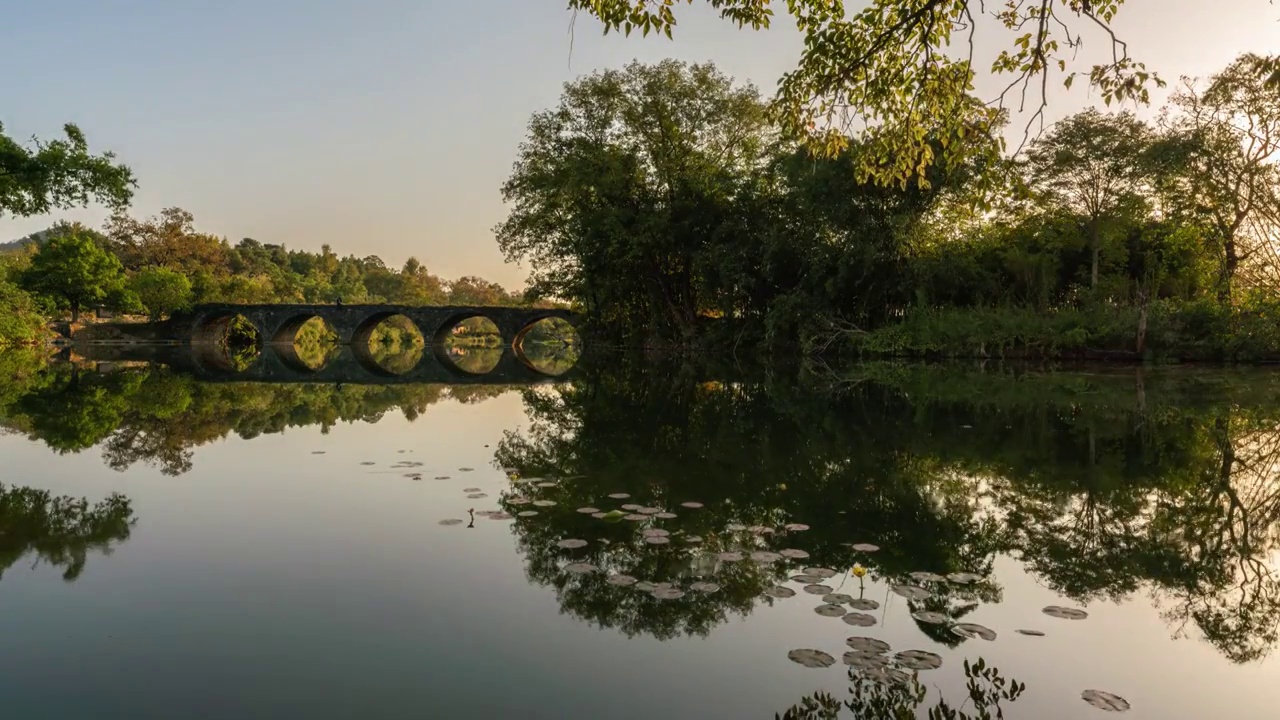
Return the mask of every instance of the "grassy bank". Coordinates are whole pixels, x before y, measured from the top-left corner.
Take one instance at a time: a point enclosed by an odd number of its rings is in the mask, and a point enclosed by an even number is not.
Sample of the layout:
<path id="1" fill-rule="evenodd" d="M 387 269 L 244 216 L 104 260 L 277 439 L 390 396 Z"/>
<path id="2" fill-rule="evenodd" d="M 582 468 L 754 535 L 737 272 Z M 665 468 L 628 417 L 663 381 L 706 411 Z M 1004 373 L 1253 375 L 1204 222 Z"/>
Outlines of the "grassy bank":
<path id="1" fill-rule="evenodd" d="M 866 356 L 932 358 L 1004 358 L 1248 362 L 1280 362 L 1280 301 L 1250 301 L 1233 307 L 1206 300 L 1187 303 L 1153 302 L 1146 310 L 1131 306 L 1097 305 L 1048 311 L 1004 307 L 912 310 L 899 322 L 868 332 L 842 330 L 832 348 Z"/>

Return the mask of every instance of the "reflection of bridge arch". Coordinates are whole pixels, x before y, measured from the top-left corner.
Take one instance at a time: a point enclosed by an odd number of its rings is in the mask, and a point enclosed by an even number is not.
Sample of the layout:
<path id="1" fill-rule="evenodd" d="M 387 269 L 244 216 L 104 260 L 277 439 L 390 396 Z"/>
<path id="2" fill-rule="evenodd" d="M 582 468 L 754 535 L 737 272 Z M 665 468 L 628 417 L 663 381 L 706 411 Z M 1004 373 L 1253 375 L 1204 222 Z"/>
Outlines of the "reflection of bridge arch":
<path id="1" fill-rule="evenodd" d="M 280 383 L 407 384 L 420 383 L 467 384 L 537 384 L 567 380 L 576 374 L 574 367 L 559 376 L 546 374 L 508 348 L 491 350 L 501 354 L 498 360 L 487 373 L 468 372 L 436 352 L 425 352 L 415 366 L 401 374 L 392 373 L 361 360 L 355 347 L 343 346 L 337 347 L 322 366 L 313 369 L 299 358 L 291 345 L 266 345 L 252 364 L 240 370 L 226 362 L 210 362 L 209 358 L 222 349 L 216 345 L 193 345 L 186 347 L 153 348 L 123 346 L 116 352 L 124 359 L 135 353 L 142 359 L 156 360 L 193 375 L 200 380 L 218 382 L 234 381 Z"/>

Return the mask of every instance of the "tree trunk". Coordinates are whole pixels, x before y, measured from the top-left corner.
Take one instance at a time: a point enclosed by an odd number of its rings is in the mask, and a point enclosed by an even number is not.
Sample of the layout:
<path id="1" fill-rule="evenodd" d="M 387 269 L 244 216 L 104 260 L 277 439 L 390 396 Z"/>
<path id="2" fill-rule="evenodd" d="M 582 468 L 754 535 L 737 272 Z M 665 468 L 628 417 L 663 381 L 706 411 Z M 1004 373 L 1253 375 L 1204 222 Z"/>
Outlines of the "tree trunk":
<path id="1" fill-rule="evenodd" d="M 70 302 L 72 315 L 71 319 L 72 325 L 78 322 L 80 310 L 80 304 L 78 300 L 73 300 Z"/>
<path id="2" fill-rule="evenodd" d="M 1091 288 L 1096 289 L 1098 284 L 1099 272 L 1100 248 L 1100 236 L 1096 221 L 1092 224 L 1090 232 L 1091 252 Z"/>
<path id="3" fill-rule="evenodd" d="M 1234 237 L 1224 241 L 1224 260 L 1220 276 L 1218 294 L 1218 300 L 1224 304 L 1231 302 L 1233 280 L 1239 263 Z"/>

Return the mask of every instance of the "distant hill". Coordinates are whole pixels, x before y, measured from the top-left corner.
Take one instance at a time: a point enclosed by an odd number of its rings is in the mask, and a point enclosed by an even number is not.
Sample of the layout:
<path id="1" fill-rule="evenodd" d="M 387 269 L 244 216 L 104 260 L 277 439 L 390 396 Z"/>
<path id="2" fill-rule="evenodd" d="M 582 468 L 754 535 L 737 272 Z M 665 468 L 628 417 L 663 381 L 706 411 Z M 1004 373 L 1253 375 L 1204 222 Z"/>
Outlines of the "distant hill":
<path id="1" fill-rule="evenodd" d="M 19 239 L 6 242 L 0 243 L 0 254 L 16 252 L 31 244 L 41 242 L 50 232 L 50 230 L 43 230 Z"/>

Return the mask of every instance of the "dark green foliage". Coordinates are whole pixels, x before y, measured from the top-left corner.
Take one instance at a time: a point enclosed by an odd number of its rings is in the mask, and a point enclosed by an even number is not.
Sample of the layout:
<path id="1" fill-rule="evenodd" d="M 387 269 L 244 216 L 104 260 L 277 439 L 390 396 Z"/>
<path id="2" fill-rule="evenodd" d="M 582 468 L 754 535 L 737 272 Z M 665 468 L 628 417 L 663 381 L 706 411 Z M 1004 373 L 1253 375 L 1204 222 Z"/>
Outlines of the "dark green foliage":
<path id="1" fill-rule="evenodd" d="M 0 550 L 0 576 L 26 554 L 33 553 L 41 560 L 63 569 L 63 580 L 74 581 L 84 570 L 90 550 L 108 551 L 112 544 L 126 540 L 136 521 L 128 497 L 114 493 L 101 502 L 91 505 L 86 500 L 65 496 L 54 496 L 45 489 L 0 485 Z"/>
<path id="2" fill-rule="evenodd" d="M 4 134 L 0 124 L 0 215 L 32 216 L 47 213 L 51 210 L 85 206 L 95 200 L 113 208 L 128 206 L 136 183 L 129 168 L 116 162 L 113 154 L 109 152 L 98 155 L 90 154 L 84 134 L 77 126 L 68 123 L 64 128 L 65 138 L 51 141 L 35 141 L 34 147 L 25 147 Z"/>

